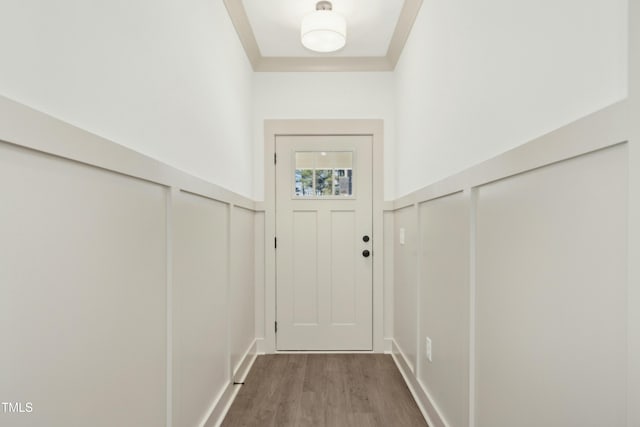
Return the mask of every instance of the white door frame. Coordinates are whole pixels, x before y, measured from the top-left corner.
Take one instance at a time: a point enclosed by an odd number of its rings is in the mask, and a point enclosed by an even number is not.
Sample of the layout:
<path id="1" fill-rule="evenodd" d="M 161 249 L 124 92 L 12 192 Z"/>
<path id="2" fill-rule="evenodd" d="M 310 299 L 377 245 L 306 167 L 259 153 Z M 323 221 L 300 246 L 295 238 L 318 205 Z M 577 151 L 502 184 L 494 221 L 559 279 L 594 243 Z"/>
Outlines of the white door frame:
<path id="1" fill-rule="evenodd" d="M 274 157 L 276 136 L 285 135 L 372 135 L 373 215 L 372 252 L 373 270 L 373 352 L 380 353 L 384 352 L 383 285 L 383 218 L 384 201 L 383 152 L 383 120 L 377 119 L 292 119 L 290 120 L 265 120 L 264 146 L 265 222 L 265 308 L 265 332 L 263 349 L 265 353 L 276 353 L 276 337 L 274 328 L 276 316 L 276 254 L 274 244 L 276 226 L 275 205 L 275 172 Z"/>

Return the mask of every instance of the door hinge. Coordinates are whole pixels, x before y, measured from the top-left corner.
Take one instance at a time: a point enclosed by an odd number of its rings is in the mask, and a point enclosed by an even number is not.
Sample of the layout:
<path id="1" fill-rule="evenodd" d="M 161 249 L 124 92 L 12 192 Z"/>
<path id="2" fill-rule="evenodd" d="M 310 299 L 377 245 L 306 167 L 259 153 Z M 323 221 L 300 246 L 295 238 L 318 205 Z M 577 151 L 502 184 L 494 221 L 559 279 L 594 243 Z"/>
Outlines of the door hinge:
<path id="1" fill-rule="evenodd" d="M 277 333 L 277 329 L 278 329 L 277 325 L 277 321 L 274 322 L 274 327 L 275 333 Z"/>
<path id="2" fill-rule="evenodd" d="M 274 248 L 277 249 L 277 237 L 274 237 Z"/>
<path id="3" fill-rule="evenodd" d="M 274 151 L 274 164 L 278 163 L 277 162 L 277 155 Z"/>

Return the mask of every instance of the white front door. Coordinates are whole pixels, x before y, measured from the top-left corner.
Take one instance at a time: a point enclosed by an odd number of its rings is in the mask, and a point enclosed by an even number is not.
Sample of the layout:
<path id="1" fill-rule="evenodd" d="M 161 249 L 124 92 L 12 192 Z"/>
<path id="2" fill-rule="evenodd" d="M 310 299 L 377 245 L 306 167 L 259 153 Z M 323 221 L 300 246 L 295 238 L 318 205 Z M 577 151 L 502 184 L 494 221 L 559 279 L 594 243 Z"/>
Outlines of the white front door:
<path id="1" fill-rule="evenodd" d="M 372 350 L 372 205 L 372 136 L 276 136 L 276 190 L 277 326 L 276 341 L 278 350 Z"/>

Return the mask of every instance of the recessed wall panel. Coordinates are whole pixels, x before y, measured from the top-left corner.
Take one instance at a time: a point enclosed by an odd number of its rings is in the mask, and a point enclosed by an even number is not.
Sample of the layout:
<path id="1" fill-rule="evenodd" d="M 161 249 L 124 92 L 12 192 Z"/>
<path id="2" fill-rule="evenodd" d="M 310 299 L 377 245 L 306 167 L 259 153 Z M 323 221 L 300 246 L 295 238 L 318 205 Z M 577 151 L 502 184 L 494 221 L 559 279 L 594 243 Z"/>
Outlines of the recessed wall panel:
<path id="1" fill-rule="evenodd" d="M 418 361 L 419 377 L 450 426 L 467 426 L 469 409 L 469 382 L 470 286 L 469 273 L 470 251 L 470 194 L 460 192 L 423 203 L 419 206 L 421 241 L 420 277 L 419 354 Z M 426 355 L 426 337 L 432 339 L 432 362 L 428 361 Z"/>
<path id="2" fill-rule="evenodd" d="M 230 380 L 228 332 L 228 255 L 229 251 L 228 232 L 228 205 L 214 200 L 183 192 L 175 192 L 173 199 L 173 349 L 173 426 L 196 426 L 208 412 L 215 400 Z"/>
<path id="3" fill-rule="evenodd" d="M 415 372 L 417 352 L 417 259 L 419 240 L 417 234 L 417 213 L 414 205 L 395 212 L 394 223 L 395 227 L 394 234 L 395 238 L 394 249 L 394 337 L 411 368 Z"/>
<path id="4" fill-rule="evenodd" d="M 394 231 L 394 212 L 385 210 L 383 219 L 384 223 L 384 239 L 383 258 L 384 288 L 383 292 L 384 308 L 384 335 L 385 339 L 393 337 L 394 309 L 394 242 L 395 238 Z"/>
<path id="5" fill-rule="evenodd" d="M 231 366 L 234 370 L 240 362 L 242 357 L 255 337 L 255 288 L 254 277 L 255 267 L 254 244 L 254 212 L 240 207 L 234 207 L 232 213 L 232 232 L 231 248 L 232 246 L 230 295 L 231 301 L 230 319 L 231 341 Z"/>
<path id="6" fill-rule="evenodd" d="M 0 409 L 0 424 L 15 426 L 157 426 L 165 424 L 166 402 L 166 189 L 161 186 L 0 142 L 0 323 L 2 330 L 0 357 L 0 401 L 32 403 L 32 413 L 8 414 Z"/>
<path id="7" fill-rule="evenodd" d="M 479 189 L 477 219 L 477 427 L 538 426 L 626 426 L 627 355 L 627 157 L 626 146 L 622 145 L 592 153 L 483 186 Z"/>
<path id="8" fill-rule="evenodd" d="M 266 247 L 265 242 L 265 216 L 264 212 L 257 211 L 254 215 L 254 225 L 255 229 L 254 240 L 255 272 L 254 278 L 255 282 L 255 339 L 264 339 L 265 333 L 265 251 Z"/>

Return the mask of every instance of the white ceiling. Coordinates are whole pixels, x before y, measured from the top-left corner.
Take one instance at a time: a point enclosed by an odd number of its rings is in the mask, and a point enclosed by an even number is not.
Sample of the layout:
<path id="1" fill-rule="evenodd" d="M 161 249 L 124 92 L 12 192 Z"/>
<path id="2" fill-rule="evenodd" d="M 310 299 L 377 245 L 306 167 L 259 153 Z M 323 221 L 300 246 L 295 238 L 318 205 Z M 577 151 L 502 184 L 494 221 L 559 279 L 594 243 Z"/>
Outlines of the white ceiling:
<path id="1" fill-rule="evenodd" d="M 309 51 L 303 47 L 300 41 L 300 23 L 305 15 L 314 11 L 317 0 L 223 0 L 249 59 L 255 71 L 393 71 L 423 0 L 333 0 L 333 10 L 344 15 L 347 22 L 347 38 L 346 45 L 342 50 L 332 53 L 318 53 Z"/>
<path id="2" fill-rule="evenodd" d="M 300 41 L 300 24 L 303 17 L 315 10 L 316 0 L 243 0 L 243 4 L 261 54 L 265 57 L 312 57 L 335 56 L 345 57 L 382 56 L 386 54 L 405 0 L 332 0 L 333 10 L 343 15 L 347 22 L 347 44 L 342 50 L 329 54 L 314 53 L 304 48 Z"/>

